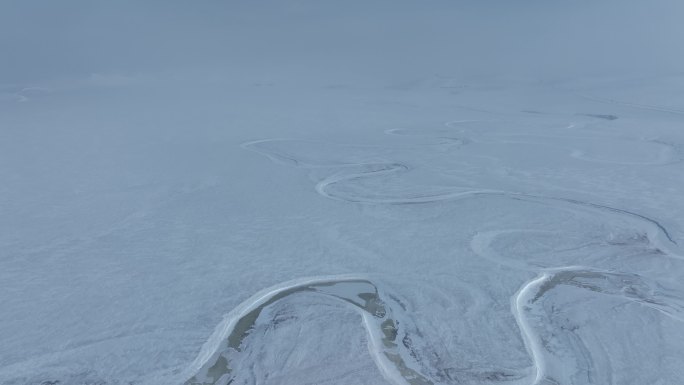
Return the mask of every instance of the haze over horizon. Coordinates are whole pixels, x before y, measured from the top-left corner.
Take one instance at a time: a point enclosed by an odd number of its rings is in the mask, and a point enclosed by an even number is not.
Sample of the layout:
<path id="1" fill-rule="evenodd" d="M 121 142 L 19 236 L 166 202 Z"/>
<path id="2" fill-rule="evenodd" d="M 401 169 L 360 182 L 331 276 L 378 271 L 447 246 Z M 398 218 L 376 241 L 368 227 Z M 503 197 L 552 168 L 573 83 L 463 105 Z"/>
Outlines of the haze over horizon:
<path id="1" fill-rule="evenodd" d="M 0 8 L 0 385 L 226 385 L 230 384 L 491 385 L 667 385 L 680 383 L 684 366 L 684 130 L 684 3 L 680 0 L 525 0 L 333 1 L 329 0 L 199 1 L 7 0 Z"/>
<path id="2" fill-rule="evenodd" d="M 548 79 L 584 76 L 639 77 L 681 74 L 684 67 L 684 50 L 678 49 L 684 37 L 681 18 L 684 13 L 684 4 L 675 0 L 658 0 L 649 2 L 608 0 L 596 1 L 459 1 L 403 2 L 265 1 L 257 3 L 244 1 L 164 2 L 44 1 L 5 1 L 0 19 L 0 43 L 7 57 L 0 65 L 0 84 L 32 83 L 81 78 L 96 74 L 114 74 L 122 76 L 154 76 L 159 73 L 203 71 L 240 76 L 242 72 L 289 76 L 304 80 L 324 76 L 339 78 L 359 76 L 378 78 L 417 77 L 430 74 L 458 77 L 515 77 Z"/>

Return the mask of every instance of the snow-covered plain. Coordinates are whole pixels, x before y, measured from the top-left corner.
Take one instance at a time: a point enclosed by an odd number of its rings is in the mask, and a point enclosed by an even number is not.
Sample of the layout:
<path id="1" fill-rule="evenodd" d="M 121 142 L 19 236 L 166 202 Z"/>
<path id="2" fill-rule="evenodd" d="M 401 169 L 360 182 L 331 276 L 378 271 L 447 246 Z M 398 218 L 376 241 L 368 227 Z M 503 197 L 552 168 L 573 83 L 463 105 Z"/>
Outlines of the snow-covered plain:
<path id="1" fill-rule="evenodd" d="M 18 53 L 0 77 L 0 381 L 6 385 L 229 384 L 679 384 L 684 370 L 684 78 L 671 69 L 684 61 L 653 45 L 657 38 L 681 43 L 683 34 L 673 26 L 675 2 L 657 1 L 653 15 L 633 3 L 608 21 L 598 16 L 618 2 L 550 6 L 527 0 L 521 8 L 497 3 L 374 4 L 294 1 L 258 6 L 243 2 L 157 7 L 130 4 L 85 6 L 80 17 L 56 5 L 5 5 L 3 46 Z M 645 38 L 628 27 L 634 19 L 650 25 L 657 14 L 663 30 Z M 511 49 L 556 22 L 565 28 Z M 632 49 L 642 49 L 660 60 L 628 61 Z M 564 33 L 581 31 L 587 35 L 557 46 Z M 29 31 L 22 15 L 48 24 Z M 501 27 L 475 37 L 477 27 Z"/>

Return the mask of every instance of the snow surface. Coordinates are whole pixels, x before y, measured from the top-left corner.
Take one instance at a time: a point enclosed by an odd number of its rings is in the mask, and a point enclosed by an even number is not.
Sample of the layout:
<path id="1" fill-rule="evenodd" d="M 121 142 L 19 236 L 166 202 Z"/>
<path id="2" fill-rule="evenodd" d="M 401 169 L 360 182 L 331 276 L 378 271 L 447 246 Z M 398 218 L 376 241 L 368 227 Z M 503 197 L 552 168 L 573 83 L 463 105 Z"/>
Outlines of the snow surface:
<path id="1" fill-rule="evenodd" d="M 684 376 L 684 85 L 682 53 L 671 48 L 684 40 L 680 20 L 684 6 L 674 1 L 520 2 L 334 2 L 330 1 L 121 3 L 69 2 L 10 2 L 0 5 L 0 48 L 9 54 L 0 74 L 0 383 L 9 385 L 228 384 L 679 384 Z"/>

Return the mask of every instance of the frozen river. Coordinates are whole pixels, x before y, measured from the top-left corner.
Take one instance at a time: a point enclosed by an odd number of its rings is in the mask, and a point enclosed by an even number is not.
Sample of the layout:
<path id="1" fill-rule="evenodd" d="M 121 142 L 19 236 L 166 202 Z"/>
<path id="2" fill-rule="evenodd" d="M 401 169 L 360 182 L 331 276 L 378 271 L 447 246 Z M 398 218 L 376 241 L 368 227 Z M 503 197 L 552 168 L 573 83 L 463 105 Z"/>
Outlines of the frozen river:
<path id="1" fill-rule="evenodd" d="M 502 47 L 531 37 L 524 21 L 502 23 L 514 31 L 483 36 L 482 44 L 496 42 L 500 57 L 465 43 L 462 36 L 448 34 L 526 14 L 506 7 L 494 15 L 477 6 L 425 8 L 403 5 L 391 12 L 377 5 L 358 17 L 360 7 L 296 2 L 267 11 L 241 2 L 233 7 L 214 5 L 129 14 L 131 5 L 88 10 L 50 39 L 48 26 L 29 33 L 17 22 L 3 44 L 12 49 L 40 40 L 39 48 L 6 68 L 0 89 L 0 383 L 10 385 L 380 384 L 405 385 L 479 384 L 544 385 L 617 384 L 678 384 L 684 371 L 684 77 L 644 60 L 621 72 L 583 75 L 590 61 L 576 62 L 576 73 L 555 61 L 538 74 L 533 64 L 559 35 L 512 53 Z M 642 9 L 634 5 L 610 25 L 620 29 Z M 543 7 L 532 12 L 565 21 L 562 11 Z M 131 24 L 114 35 L 108 31 L 123 14 Z M 22 6 L 7 6 L 15 14 L 45 19 Z M 510 72 L 491 65 L 492 58 L 510 60 Z M 66 10 L 47 6 L 46 14 L 70 19 Z M 463 48 L 442 58 L 442 47 Z M 651 41 L 633 41 L 637 48 L 651 47 Z M 478 70 L 478 52 L 488 64 Z M 38 61 L 41 52 L 55 60 Z"/>

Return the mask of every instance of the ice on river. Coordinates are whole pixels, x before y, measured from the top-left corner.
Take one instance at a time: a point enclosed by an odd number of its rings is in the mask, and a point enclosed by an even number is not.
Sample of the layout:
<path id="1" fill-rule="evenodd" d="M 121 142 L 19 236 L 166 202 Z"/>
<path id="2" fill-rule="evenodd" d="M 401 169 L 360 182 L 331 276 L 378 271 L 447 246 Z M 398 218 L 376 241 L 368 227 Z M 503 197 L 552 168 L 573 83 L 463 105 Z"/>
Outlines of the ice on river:
<path id="1" fill-rule="evenodd" d="M 88 31 L 122 55 L 141 59 L 131 63 L 103 48 L 72 42 L 70 33 L 60 32 L 53 39 L 66 52 L 41 63 L 38 53 L 50 52 L 47 42 L 0 78 L 0 371 L 0 383 L 9 385 L 390 384 L 394 385 L 501 384 L 519 385 L 678 384 L 684 374 L 684 124 L 683 78 L 644 63 L 611 76 L 587 76 L 551 61 L 549 72 L 474 68 L 494 54 L 466 44 L 467 31 L 480 23 L 514 25 L 513 42 L 531 37 L 520 22 L 505 21 L 504 13 L 525 14 L 506 6 L 500 15 L 487 13 L 487 6 L 434 4 L 436 8 L 402 5 L 387 14 L 384 7 L 370 6 L 360 19 L 358 3 L 348 8 L 295 1 L 268 10 L 237 2 L 233 7 L 210 5 L 134 13 L 124 5 L 90 9 L 85 24 L 61 25 L 59 31 Z M 559 34 L 514 54 L 504 49 L 503 28 L 482 42 L 499 41 L 502 58 L 533 61 Z M 129 16 L 130 27 L 110 36 L 111 14 Z M 567 8 L 540 8 L 533 13 L 565 21 Z M 460 54 L 445 60 L 441 47 L 462 46 L 463 67 Z M 144 44 L 160 42 L 156 29 L 177 48 L 159 44 L 157 55 Z M 29 44 L 31 37 L 24 32 L 6 45 Z M 47 41 L 49 28 L 42 26 L 33 37 Z M 399 40 L 385 36 L 374 24 L 398 33 Z M 48 7 L 46 14 L 67 18 L 66 11 Z M 29 10 L 2 5 L 20 16 Z M 377 56 L 377 44 L 386 44 L 386 55 Z M 579 23 L 597 34 L 601 27 Z M 572 14 L 594 15 L 585 8 Z M 145 32 L 137 41 L 130 31 Z"/>

